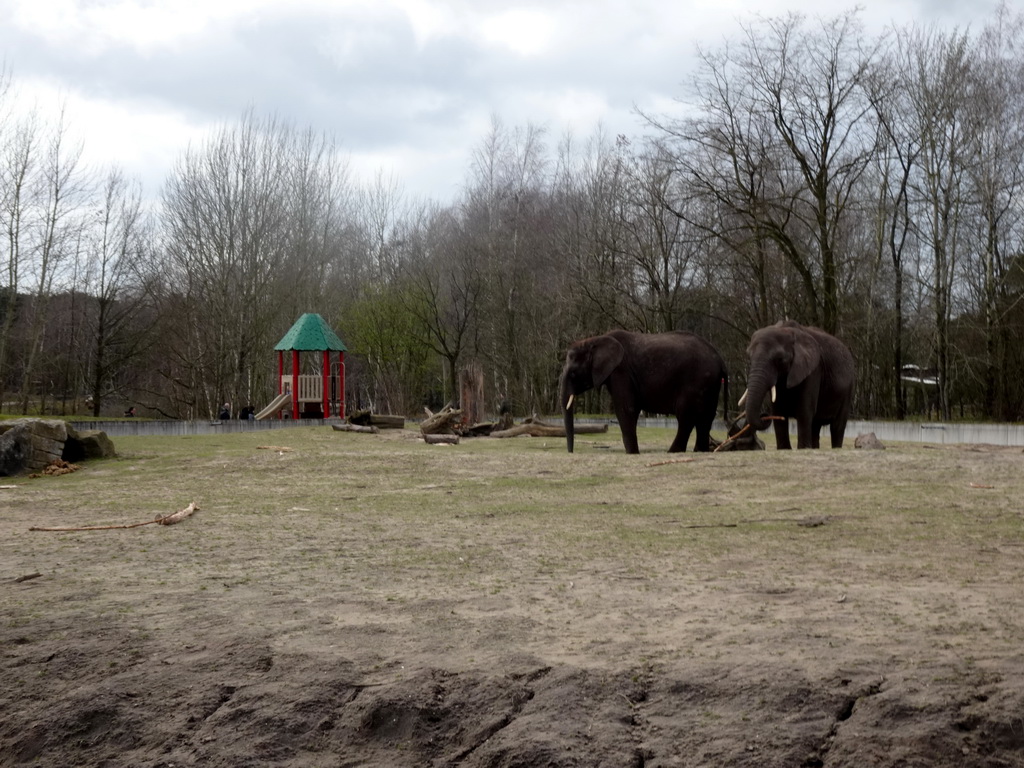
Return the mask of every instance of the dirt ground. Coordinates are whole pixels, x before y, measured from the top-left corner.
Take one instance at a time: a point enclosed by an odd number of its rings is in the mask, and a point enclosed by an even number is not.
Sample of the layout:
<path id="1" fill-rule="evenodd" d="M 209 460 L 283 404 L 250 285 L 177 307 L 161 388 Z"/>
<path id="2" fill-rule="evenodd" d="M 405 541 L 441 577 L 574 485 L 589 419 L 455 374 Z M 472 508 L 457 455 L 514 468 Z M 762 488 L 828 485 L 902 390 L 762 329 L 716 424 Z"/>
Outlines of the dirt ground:
<path id="1" fill-rule="evenodd" d="M 294 434 L 248 436 L 179 439 L 173 457 L 143 438 L 117 440 L 120 457 L 61 477 L 17 480 L 0 498 L 0 766 L 293 766 L 639 767 L 696 766 L 1024 766 L 1024 455 L 1019 448 L 891 446 L 879 451 L 819 451 L 666 455 L 661 437 L 627 457 L 613 434 L 566 454 L 563 446 L 533 438 L 428 447 L 406 432 L 373 437 L 297 429 Z M 202 510 L 178 526 L 59 533 L 28 530 L 34 526 L 100 525 L 144 521 L 192 502 Z"/>

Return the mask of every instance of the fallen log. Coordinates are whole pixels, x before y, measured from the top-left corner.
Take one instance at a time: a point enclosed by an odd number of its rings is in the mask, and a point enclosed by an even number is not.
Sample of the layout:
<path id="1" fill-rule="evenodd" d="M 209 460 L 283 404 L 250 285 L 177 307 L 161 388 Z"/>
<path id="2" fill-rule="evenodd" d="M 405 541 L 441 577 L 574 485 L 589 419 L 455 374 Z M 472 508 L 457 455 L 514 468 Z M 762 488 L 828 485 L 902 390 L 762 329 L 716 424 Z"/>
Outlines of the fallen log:
<path id="1" fill-rule="evenodd" d="M 364 433 L 371 434 L 377 434 L 381 430 L 376 426 L 364 426 L 352 424 L 332 424 L 333 431 L 346 432 Z"/>
<path id="2" fill-rule="evenodd" d="M 438 445 L 458 445 L 460 441 L 460 437 L 457 435 L 435 434 L 424 434 L 423 438 L 427 444 Z"/>
<path id="3" fill-rule="evenodd" d="M 565 437 L 565 430 L 563 426 L 550 425 L 535 421 L 516 425 L 508 429 L 492 431 L 490 437 L 503 438 L 515 437 L 525 435 L 535 437 Z M 599 434 L 608 432 L 608 424 L 600 425 L 577 425 L 574 430 L 576 434 Z"/>
<path id="4" fill-rule="evenodd" d="M 372 426 L 381 429 L 403 429 L 405 425 L 405 417 L 401 415 L 376 414 L 368 410 L 354 412 L 347 420 L 348 424 L 359 426 Z"/>

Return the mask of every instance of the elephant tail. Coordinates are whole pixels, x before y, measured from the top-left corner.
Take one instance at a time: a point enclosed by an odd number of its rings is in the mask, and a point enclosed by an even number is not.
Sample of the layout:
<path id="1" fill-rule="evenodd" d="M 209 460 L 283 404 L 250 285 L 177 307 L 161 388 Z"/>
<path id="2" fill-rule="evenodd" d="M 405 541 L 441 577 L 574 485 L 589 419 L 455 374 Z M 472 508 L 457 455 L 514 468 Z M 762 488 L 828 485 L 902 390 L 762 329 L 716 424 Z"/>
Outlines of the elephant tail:
<path id="1" fill-rule="evenodd" d="M 729 424 L 729 375 L 727 370 L 723 366 L 722 373 L 721 382 L 723 398 L 722 416 L 725 423 Z"/>

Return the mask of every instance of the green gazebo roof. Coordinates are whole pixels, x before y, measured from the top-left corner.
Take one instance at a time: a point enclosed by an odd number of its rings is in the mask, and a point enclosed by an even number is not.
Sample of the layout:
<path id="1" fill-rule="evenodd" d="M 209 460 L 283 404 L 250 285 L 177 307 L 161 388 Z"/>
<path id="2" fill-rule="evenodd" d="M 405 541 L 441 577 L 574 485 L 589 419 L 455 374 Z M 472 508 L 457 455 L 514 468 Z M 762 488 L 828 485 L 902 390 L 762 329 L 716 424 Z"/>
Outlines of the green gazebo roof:
<path id="1" fill-rule="evenodd" d="M 348 351 L 344 344 L 318 313 L 304 313 L 294 324 L 281 340 L 274 348 L 275 351 L 295 350 L 300 351 Z"/>

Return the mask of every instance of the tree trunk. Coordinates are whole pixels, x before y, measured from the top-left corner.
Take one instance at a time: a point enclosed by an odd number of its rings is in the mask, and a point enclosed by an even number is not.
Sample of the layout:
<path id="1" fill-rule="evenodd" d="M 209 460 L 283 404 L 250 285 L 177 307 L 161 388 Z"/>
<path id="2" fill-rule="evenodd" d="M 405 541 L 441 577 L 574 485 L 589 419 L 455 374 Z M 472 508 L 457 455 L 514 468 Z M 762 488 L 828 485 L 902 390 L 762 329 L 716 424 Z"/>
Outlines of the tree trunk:
<path id="1" fill-rule="evenodd" d="M 470 424 L 476 424 L 482 420 L 484 413 L 484 388 L 483 371 L 477 363 L 471 363 L 462 369 L 459 377 L 460 407 L 466 422 Z"/>

